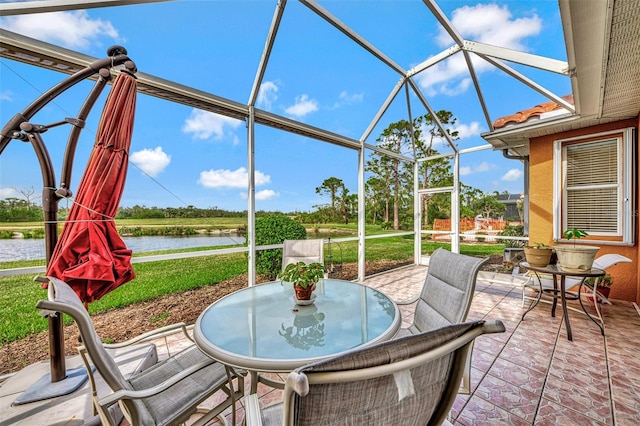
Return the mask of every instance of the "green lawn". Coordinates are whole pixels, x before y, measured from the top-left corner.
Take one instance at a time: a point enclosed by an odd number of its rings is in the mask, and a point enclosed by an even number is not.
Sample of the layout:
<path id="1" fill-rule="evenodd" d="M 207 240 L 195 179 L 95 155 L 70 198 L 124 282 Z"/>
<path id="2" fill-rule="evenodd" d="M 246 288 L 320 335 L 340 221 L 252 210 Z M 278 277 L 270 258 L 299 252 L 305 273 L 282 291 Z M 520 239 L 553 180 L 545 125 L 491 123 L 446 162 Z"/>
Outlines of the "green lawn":
<path id="1" fill-rule="evenodd" d="M 144 301 L 168 294 L 182 292 L 217 283 L 247 272 L 246 257 L 244 253 L 227 255 L 199 257 L 156 262 L 139 263 L 133 264 L 137 277 L 133 281 L 122 286 L 90 305 L 90 313 L 95 313 Z M 37 301 L 46 297 L 46 291 L 40 287 L 39 283 L 33 281 L 33 275 L 21 275 L 0 278 L 0 345 L 19 339 L 46 329 L 48 323 L 42 319 L 35 307 Z M 414 241 L 412 235 L 367 239 L 365 256 L 367 260 L 409 260 L 413 258 Z M 349 241 L 332 245 L 332 255 L 335 262 L 352 263 L 357 261 L 358 241 Z M 461 253 L 477 256 L 487 256 L 491 254 L 502 253 L 504 246 L 499 244 L 489 245 L 475 245 L 461 244 Z M 439 247 L 450 249 L 450 245 L 445 243 L 423 242 L 422 252 L 427 255 Z M 42 265 L 44 261 L 26 261 L 24 262 L 3 262 L 0 267 L 4 268 L 25 266 Z M 134 256 L 147 255 L 151 253 L 138 253 Z M 193 249 L 186 249 L 180 251 L 193 251 Z"/>
<path id="2" fill-rule="evenodd" d="M 90 313 L 95 313 L 152 299 L 166 294 L 182 292 L 219 282 L 247 272 L 246 258 L 244 254 L 201 257 L 135 264 L 134 269 L 137 276 L 133 281 L 123 285 L 89 306 Z M 0 311 L 2 315 L 0 322 L 0 345 L 46 329 L 47 325 L 35 308 L 37 301 L 47 297 L 46 291 L 40 287 L 40 283 L 34 282 L 32 274 L 8 277 L 0 277 Z"/>

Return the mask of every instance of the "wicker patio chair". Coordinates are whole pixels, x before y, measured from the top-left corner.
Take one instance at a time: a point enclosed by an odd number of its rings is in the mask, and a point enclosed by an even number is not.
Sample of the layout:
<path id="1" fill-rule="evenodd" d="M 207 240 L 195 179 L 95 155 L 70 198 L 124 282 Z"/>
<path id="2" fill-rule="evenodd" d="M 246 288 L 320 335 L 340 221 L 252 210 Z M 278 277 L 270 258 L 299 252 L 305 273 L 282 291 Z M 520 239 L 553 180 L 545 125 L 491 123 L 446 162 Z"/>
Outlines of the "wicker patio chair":
<path id="1" fill-rule="evenodd" d="M 40 300 L 35 307 L 43 309 L 43 315 L 52 315 L 59 312 L 69 315 L 74 319 L 80 331 L 83 346 L 79 349 L 87 369 L 91 370 L 93 365 L 112 392 L 107 395 L 92 395 L 93 402 L 103 424 L 114 426 L 118 424 L 112 417 L 112 407 L 118 402 L 131 425 L 171 425 L 185 422 L 192 415 L 198 412 L 198 406 L 218 390 L 227 394 L 226 398 L 193 424 L 205 424 L 232 405 L 235 424 L 235 403 L 244 393 L 244 377 L 203 354 L 194 344 L 180 352 L 126 379 L 96 333 L 91 318 L 74 291 L 64 282 L 53 277 L 45 277 L 49 280 L 48 293 L 48 300 Z M 237 385 L 234 391 L 233 379 L 237 379 Z"/>
<path id="2" fill-rule="evenodd" d="M 488 322 L 480 321 L 452 325 L 431 331 L 384 342 L 302 367 L 290 373 L 286 379 L 282 403 L 260 409 L 256 393 L 248 395 L 245 400 L 247 426 L 266 425 L 304 426 L 309 425 L 436 425 L 447 423 L 447 417 L 456 397 L 463 372 L 465 359 L 474 339 L 481 334 L 504 332 L 505 328 L 499 320 Z"/>

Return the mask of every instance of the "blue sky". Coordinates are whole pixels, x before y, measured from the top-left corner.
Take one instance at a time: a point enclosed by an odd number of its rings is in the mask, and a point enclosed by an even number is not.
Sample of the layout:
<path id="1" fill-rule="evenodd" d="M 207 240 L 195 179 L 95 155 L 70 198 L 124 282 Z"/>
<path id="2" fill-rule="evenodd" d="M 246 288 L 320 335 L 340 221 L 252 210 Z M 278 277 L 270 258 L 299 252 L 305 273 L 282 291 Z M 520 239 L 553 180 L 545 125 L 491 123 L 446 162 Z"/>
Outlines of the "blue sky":
<path id="1" fill-rule="evenodd" d="M 0 18 L 0 27 L 98 58 L 105 58 L 108 45 L 123 44 L 140 71 L 243 103 L 248 101 L 277 0 L 229 1 L 180 1 Z M 243 122 L 139 94 L 127 182 L 121 205 L 217 207 L 232 210 L 247 209 L 247 129 Z M 297 1 L 288 1 L 256 107 L 359 140 L 400 77 L 400 76 Z M 355 151 L 257 125 L 255 154 L 257 210 L 308 211 L 327 201 L 316 194 L 315 189 L 329 176 L 342 179 L 352 194 L 357 192 L 357 155 Z M 479 2 L 447 0 L 439 5 L 465 39 L 516 49 L 561 60 L 567 60 L 557 1 L 513 1 Z M 453 43 L 421 1 L 334 1 L 318 3 L 406 70 L 447 49 Z M 480 135 L 488 129 L 461 55 L 457 55 L 416 76 L 416 81 L 432 108 L 452 111 L 456 118 L 460 149 L 486 144 Z M 67 75 L 7 60 L 0 59 L 0 126 Z M 461 181 L 484 191 L 520 193 L 523 189 L 522 163 L 504 158 L 501 153 L 489 150 L 466 155 L 461 158 Z M 477 62 L 477 73 L 493 120 L 548 100 L 490 65 Z M 34 187 L 39 194 L 42 184 L 39 166 L 31 145 L 13 140 L 0 157 L 0 198 L 21 197 L 14 190 Z M 42 125 L 75 116 L 93 84 L 85 81 L 59 97 L 36 115 L 32 121 Z M 71 188 L 76 189 L 93 143 L 107 89 L 92 111 L 80 141 L 75 158 Z M 69 125 L 49 130 L 43 136 L 59 181 Z M 570 93 L 569 79 L 516 65 L 511 66 L 560 96 Z M 407 117 L 407 103 L 403 89 L 366 142 L 372 144 L 387 125 Z M 414 118 L 427 112 L 412 94 L 411 107 Z"/>

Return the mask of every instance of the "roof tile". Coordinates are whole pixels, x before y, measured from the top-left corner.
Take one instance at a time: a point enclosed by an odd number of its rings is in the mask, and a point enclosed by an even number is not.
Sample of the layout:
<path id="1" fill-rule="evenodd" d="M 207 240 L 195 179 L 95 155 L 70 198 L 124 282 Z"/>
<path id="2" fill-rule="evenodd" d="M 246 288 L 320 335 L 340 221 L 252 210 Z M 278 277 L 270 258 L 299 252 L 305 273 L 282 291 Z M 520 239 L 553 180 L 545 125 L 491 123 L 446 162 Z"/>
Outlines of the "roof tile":
<path id="1" fill-rule="evenodd" d="M 516 124 L 523 123 L 529 120 L 533 117 L 539 117 L 543 114 L 552 111 L 557 110 L 563 107 L 554 101 L 549 101 L 511 115 L 499 118 L 494 121 L 493 125 L 495 129 L 505 127 L 510 124 Z M 566 101 L 572 104 L 574 104 L 573 94 L 572 94 L 561 97 Z"/>

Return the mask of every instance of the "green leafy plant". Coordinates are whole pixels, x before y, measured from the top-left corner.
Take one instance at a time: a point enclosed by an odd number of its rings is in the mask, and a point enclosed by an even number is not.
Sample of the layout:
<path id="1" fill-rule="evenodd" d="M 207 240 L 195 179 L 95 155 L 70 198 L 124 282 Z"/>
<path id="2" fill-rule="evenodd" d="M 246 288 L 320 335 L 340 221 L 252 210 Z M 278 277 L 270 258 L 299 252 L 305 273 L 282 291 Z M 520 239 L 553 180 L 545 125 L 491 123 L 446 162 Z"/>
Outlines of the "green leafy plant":
<path id="1" fill-rule="evenodd" d="M 259 246 L 261 245 L 282 244 L 285 239 L 306 239 L 307 235 L 305 227 L 301 224 L 290 218 L 284 215 L 271 215 L 255 219 L 255 244 Z M 270 250 L 261 250 L 255 253 L 256 272 L 271 279 L 275 278 L 280 270 L 282 265 L 282 249 L 272 249 Z"/>
<path id="2" fill-rule="evenodd" d="M 569 241 L 573 239 L 574 241 L 574 247 L 575 245 L 575 240 L 585 237 L 589 235 L 586 231 L 580 229 L 574 228 L 570 229 L 568 229 L 564 231 L 562 235 Z"/>
<path id="3" fill-rule="evenodd" d="M 290 282 L 305 289 L 316 284 L 320 278 L 324 278 L 324 264 L 317 262 L 309 263 L 307 264 L 301 261 L 300 262 L 288 264 L 282 272 L 278 276 L 279 279 L 285 281 Z"/>
<path id="4" fill-rule="evenodd" d="M 524 225 L 507 225 L 503 231 L 499 235 L 505 236 L 524 237 Z M 523 248 L 526 244 L 525 242 L 520 240 L 504 239 L 497 239 L 497 242 L 505 245 L 505 248 Z"/>
<path id="5" fill-rule="evenodd" d="M 537 249 L 544 248 L 550 248 L 549 245 L 543 243 L 537 242 L 533 243 L 535 244 L 528 246 L 531 248 Z"/>
<path id="6" fill-rule="evenodd" d="M 613 284 L 613 278 L 610 274 L 606 274 L 603 276 L 598 278 L 598 287 L 606 287 L 604 288 L 611 287 Z M 584 283 L 590 288 L 593 288 L 594 283 L 597 278 L 593 277 L 588 277 L 590 278 L 586 278 Z"/>

